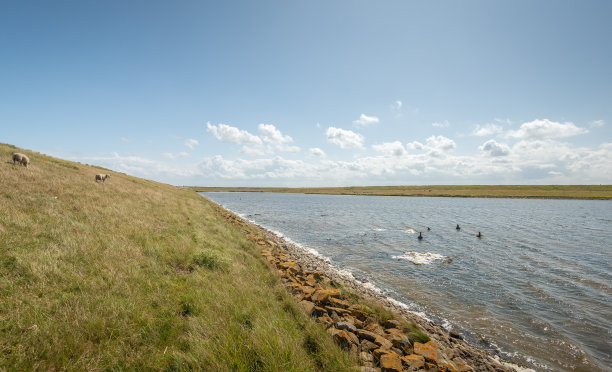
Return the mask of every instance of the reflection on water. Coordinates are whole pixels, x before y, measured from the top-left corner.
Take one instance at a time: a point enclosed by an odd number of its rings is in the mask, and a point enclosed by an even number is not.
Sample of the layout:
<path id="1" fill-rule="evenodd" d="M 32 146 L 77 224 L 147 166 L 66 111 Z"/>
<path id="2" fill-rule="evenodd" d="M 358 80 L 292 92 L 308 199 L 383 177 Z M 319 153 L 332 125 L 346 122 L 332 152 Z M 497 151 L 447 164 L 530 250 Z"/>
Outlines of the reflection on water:
<path id="1" fill-rule="evenodd" d="M 612 201 L 382 197 L 254 193 L 205 193 L 204 195 L 233 211 L 271 230 L 280 232 L 294 241 L 327 257 L 340 269 L 349 270 L 359 280 L 372 283 L 416 311 L 423 311 L 445 326 L 461 330 L 468 340 L 537 369 L 602 371 L 612 364 L 612 303 Z M 416 239 L 421 231 L 423 240 Z M 475 237 L 480 230 L 482 238 Z"/>

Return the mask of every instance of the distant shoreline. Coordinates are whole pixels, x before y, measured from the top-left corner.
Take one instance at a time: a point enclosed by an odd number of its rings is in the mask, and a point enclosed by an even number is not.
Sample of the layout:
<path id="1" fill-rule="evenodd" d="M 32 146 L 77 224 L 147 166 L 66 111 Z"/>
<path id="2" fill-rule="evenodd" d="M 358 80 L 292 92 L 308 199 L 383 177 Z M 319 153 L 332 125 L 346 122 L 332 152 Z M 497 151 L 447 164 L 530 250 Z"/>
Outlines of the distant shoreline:
<path id="1" fill-rule="evenodd" d="M 336 187 L 292 188 L 278 187 L 214 187 L 184 186 L 196 192 L 259 192 L 282 193 L 318 194 L 337 195 L 400 196 L 427 197 L 454 197 L 477 198 L 503 198 L 526 199 L 551 199 L 574 200 L 612 200 L 612 185 L 451 185 L 434 185 L 430 186 L 370 186 Z"/>

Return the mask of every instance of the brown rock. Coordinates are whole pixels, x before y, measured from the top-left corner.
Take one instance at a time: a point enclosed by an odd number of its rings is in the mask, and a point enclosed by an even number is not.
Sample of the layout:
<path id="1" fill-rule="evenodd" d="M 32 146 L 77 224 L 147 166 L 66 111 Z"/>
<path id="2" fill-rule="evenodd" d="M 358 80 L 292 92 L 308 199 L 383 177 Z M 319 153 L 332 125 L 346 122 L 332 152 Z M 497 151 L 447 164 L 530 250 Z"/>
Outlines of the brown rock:
<path id="1" fill-rule="evenodd" d="M 330 306 L 326 306 L 326 307 L 329 311 L 333 311 L 340 315 L 348 314 L 348 310 L 336 307 Z"/>
<path id="2" fill-rule="evenodd" d="M 327 316 L 327 310 L 324 308 L 317 306 L 315 306 L 314 311 L 315 314 L 320 317 L 324 315 Z"/>
<path id="3" fill-rule="evenodd" d="M 413 371 L 423 367 L 425 364 L 424 356 L 413 354 L 412 355 L 401 357 L 401 360 L 403 364 L 407 367 L 409 371 Z"/>
<path id="4" fill-rule="evenodd" d="M 351 315 L 356 318 L 363 322 L 364 321 L 368 318 L 368 314 L 358 309 L 352 308 L 349 309 Z"/>
<path id="5" fill-rule="evenodd" d="M 370 353 L 361 351 L 359 355 L 359 359 L 361 360 L 365 363 L 370 363 L 374 362 L 374 358 Z"/>
<path id="6" fill-rule="evenodd" d="M 388 320 L 384 323 L 384 327 L 387 328 L 400 328 L 400 324 L 398 321 L 394 320 Z"/>
<path id="7" fill-rule="evenodd" d="M 376 336 L 375 340 L 373 342 L 378 345 L 383 349 L 390 349 L 393 345 L 390 341 L 381 336 Z"/>
<path id="8" fill-rule="evenodd" d="M 368 340 L 369 341 L 373 341 L 376 339 L 377 335 L 371 332 L 364 329 L 358 329 L 356 332 L 356 333 L 359 337 L 359 338 Z"/>
<path id="9" fill-rule="evenodd" d="M 329 300 L 330 304 L 331 304 L 336 307 L 343 308 L 347 308 L 351 305 L 348 302 L 334 297 L 330 297 Z M 347 311 L 347 313 L 350 313 L 350 311 Z"/>
<path id="10" fill-rule="evenodd" d="M 345 350 L 352 350 L 354 345 L 356 348 L 356 344 L 352 341 L 355 340 L 349 336 L 348 332 L 347 332 L 343 330 L 337 330 L 333 332 L 332 331 L 334 340 Z M 332 329 L 334 328 L 329 328 Z"/>
<path id="11" fill-rule="evenodd" d="M 365 329 L 376 334 L 381 335 L 381 336 L 385 334 L 384 329 L 379 324 L 374 322 L 370 322 L 370 323 L 364 326 L 364 330 Z"/>
<path id="12" fill-rule="evenodd" d="M 389 351 L 384 349 L 378 348 L 373 351 L 372 354 L 375 360 L 379 361 L 382 355 L 390 352 Z"/>
<path id="13" fill-rule="evenodd" d="M 300 303 L 305 310 L 306 312 L 309 316 L 313 314 L 315 305 L 312 302 L 304 300 L 300 302 Z"/>
<path id="14" fill-rule="evenodd" d="M 361 350 L 369 352 L 378 348 L 378 345 L 374 344 L 374 343 L 364 339 L 365 340 L 361 340 L 360 345 Z"/>
<path id="15" fill-rule="evenodd" d="M 351 323 L 344 321 L 346 322 L 338 322 L 336 325 L 337 328 L 340 329 L 348 331 L 353 333 L 357 330 L 355 326 Z"/>
<path id="16" fill-rule="evenodd" d="M 321 303 L 327 302 L 329 297 L 336 297 L 340 296 L 341 292 L 339 289 L 322 289 L 315 291 L 312 295 L 312 299 L 314 302 Z"/>
<path id="17" fill-rule="evenodd" d="M 328 315 L 324 315 L 319 317 L 318 316 L 318 321 L 322 324 L 327 328 L 331 327 L 333 325 L 333 321 Z"/>
<path id="18" fill-rule="evenodd" d="M 393 353 L 385 353 L 380 356 L 380 366 L 382 372 L 402 372 L 402 364 L 400 358 L 397 354 Z"/>
<path id="19" fill-rule="evenodd" d="M 418 342 L 414 342 L 414 353 L 418 355 L 422 355 L 426 360 L 432 362 L 437 360 L 438 358 L 437 344 L 432 341 L 428 341 L 425 345 Z"/>

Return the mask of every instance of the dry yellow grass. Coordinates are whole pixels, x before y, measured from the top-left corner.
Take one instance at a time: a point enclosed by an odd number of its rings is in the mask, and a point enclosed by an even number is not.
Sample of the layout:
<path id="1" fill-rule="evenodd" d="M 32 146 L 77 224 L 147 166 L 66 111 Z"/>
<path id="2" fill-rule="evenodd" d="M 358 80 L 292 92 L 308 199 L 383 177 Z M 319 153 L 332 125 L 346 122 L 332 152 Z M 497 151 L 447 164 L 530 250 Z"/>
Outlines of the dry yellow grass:
<path id="1" fill-rule="evenodd" d="M 188 190 L 62 160 L 0 144 L 0 370 L 198 370 L 274 370 L 279 371 L 346 370 L 356 362 L 335 346 L 321 327 L 308 318 L 289 296 L 259 254 L 260 249 L 247 240 L 242 232 L 224 221 L 210 201 Z M 9 157 L 13 151 L 25 152 L 30 158 L 32 165 L 28 168 L 13 165 Z M 112 176 L 104 184 L 93 181 L 95 173 L 108 173 Z"/>

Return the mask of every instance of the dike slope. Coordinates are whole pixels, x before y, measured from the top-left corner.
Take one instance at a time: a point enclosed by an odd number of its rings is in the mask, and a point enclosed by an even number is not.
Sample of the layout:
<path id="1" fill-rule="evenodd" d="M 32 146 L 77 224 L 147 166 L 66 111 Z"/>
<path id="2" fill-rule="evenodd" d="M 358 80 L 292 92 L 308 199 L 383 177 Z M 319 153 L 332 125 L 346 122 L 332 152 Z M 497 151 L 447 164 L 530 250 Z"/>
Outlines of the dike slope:
<path id="1" fill-rule="evenodd" d="M 271 271 L 258 245 L 248 240 L 242 229 L 226 222 L 213 203 L 191 191 L 83 164 L 58 159 L 0 143 L 0 371 L 53 370 L 77 370 L 346 371 L 355 369 L 357 358 L 341 350 L 323 328 L 307 315 L 286 291 L 277 275 Z M 25 153 L 31 161 L 28 168 L 12 164 L 12 152 Z M 112 176 L 103 183 L 94 181 L 97 173 L 107 173 Z"/>

